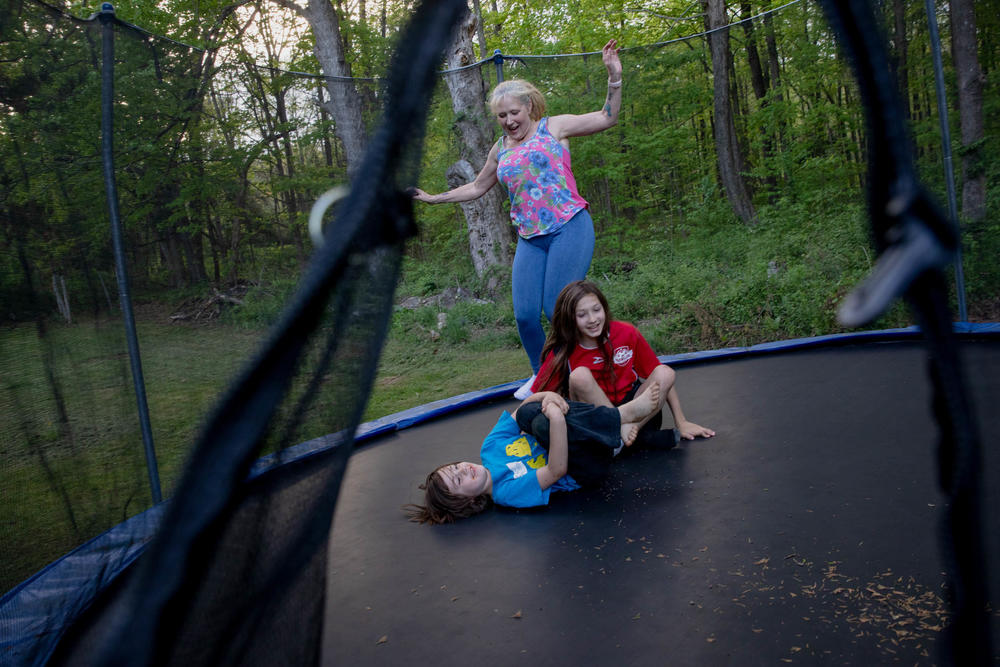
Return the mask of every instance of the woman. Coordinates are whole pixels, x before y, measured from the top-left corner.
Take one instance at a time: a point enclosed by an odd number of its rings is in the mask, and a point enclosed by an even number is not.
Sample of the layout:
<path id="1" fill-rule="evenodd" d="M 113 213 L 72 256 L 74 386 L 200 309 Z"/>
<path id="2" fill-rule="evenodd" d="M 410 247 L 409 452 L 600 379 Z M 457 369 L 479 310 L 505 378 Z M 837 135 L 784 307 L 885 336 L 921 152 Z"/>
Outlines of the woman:
<path id="1" fill-rule="evenodd" d="M 617 123 L 621 102 L 622 69 L 616 40 L 612 39 L 603 47 L 603 61 L 608 71 L 608 90 L 605 104 L 601 110 L 579 115 L 568 114 L 545 117 L 545 99 L 534 86 L 522 79 L 501 82 L 491 93 L 490 106 L 504 134 L 492 148 L 476 180 L 435 196 L 415 188 L 415 199 L 432 204 L 470 201 L 482 196 L 500 180 L 509 192 L 512 224 L 517 226 L 519 237 L 512 269 L 512 299 L 519 335 L 535 375 L 539 370 L 545 335 L 539 318 L 542 311 L 551 320 L 556 298 L 563 286 L 572 281 L 584 278 L 589 267 L 594 247 L 594 230 L 587 203 L 579 194 L 571 167 L 568 141 L 569 137 L 589 135 L 610 128 Z M 529 395 L 534 376 L 514 395 L 520 400 Z"/>

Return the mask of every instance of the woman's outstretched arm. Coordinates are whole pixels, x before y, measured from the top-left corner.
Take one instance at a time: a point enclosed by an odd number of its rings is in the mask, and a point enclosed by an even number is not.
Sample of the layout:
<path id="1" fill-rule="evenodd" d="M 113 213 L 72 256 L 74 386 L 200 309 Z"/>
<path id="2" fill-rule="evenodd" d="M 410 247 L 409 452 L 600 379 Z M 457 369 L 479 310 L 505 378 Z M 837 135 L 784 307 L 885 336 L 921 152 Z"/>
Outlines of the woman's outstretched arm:
<path id="1" fill-rule="evenodd" d="M 584 136 L 605 130 L 617 124 L 622 100 L 622 68 L 617 41 L 612 39 L 603 47 L 602 55 L 608 74 L 608 89 L 605 103 L 601 110 L 579 115 L 569 114 L 554 116 L 549 120 L 549 130 L 557 140 L 575 136 Z"/>
<path id="2" fill-rule="evenodd" d="M 429 204 L 450 203 L 456 203 L 474 200 L 482 196 L 492 188 L 498 181 L 496 173 L 497 167 L 497 146 L 494 144 L 482 169 L 477 176 L 475 180 L 453 189 L 439 194 L 431 195 L 418 188 L 413 189 L 415 199 Z"/>

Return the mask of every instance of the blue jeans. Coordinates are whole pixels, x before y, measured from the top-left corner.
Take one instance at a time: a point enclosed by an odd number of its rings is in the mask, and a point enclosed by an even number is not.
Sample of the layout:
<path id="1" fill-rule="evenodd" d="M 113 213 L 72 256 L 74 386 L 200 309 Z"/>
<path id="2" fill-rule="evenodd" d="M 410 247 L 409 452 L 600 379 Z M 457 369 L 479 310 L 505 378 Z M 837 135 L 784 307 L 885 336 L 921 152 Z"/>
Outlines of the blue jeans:
<path id="1" fill-rule="evenodd" d="M 551 322 L 556 297 L 568 283 L 585 278 L 593 255 L 595 236 L 592 218 L 587 210 L 583 209 L 555 232 L 527 239 L 519 237 L 512 268 L 512 296 L 514 313 L 520 338 L 534 373 L 538 372 L 545 335 L 540 319 L 542 311 Z"/>

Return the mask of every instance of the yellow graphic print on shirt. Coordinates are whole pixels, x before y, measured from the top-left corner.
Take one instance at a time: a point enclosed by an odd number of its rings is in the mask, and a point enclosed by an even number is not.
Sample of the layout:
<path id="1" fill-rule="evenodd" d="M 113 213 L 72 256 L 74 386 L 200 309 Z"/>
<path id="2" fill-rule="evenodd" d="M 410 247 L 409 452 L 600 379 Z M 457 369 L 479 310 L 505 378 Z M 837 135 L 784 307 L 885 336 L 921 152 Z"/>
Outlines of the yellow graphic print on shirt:
<path id="1" fill-rule="evenodd" d="M 525 457 L 531 455 L 531 448 L 527 439 L 523 436 L 507 445 L 505 451 L 508 456 L 517 457 Z M 544 453 L 539 453 L 535 458 L 526 461 L 526 464 L 533 469 L 543 468 L 546 464 Z"/>
<path id="2" fill-rule="evenodd" d="M 530 455 L 530 445 L 525 437 L 523 436 L 508 444 L 505 451 L 508 456 L 517 457 L 524 457 Z"/>

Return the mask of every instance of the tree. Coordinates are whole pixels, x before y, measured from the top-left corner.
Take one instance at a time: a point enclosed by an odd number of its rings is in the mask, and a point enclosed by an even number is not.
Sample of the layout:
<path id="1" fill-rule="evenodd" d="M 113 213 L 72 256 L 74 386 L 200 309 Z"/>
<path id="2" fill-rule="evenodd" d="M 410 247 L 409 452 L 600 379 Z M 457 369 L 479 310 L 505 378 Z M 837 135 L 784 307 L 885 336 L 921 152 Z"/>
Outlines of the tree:
<path id="1" fill-rule="evenodd" d="M 769 103 L 767 95 L 769 85 L 768 76 L 761 63 L 753 22 L 750 18 L 753 14 L 750 0 L 741 0 L 741 18 L 746 41 L 746 48 L 752 86 L 756 99 L 761 108 L 767 107 Z M 764 160 L 769 160 L 773 154 L 775 127 L 770 124 L 762 140 L 762 151 Z M 768 192 L 773 194 L 776 188 L 776 180 L 773 173 L 765 175 L 764 182 Z"/>
<path id="2" fill-rule="evenodd" d="M 312 30 L 315 41 L 314 53 L 326 77 L 326 87 L 330 98 L 325 103 L 326 109 L 335 121 L 335 134 L 342 142 L 349 175 L 353 176 L 362 161 L 366 138 L 361 112 L 362 100 L 351 78 L 351 71 L 346 59 L 341 32 L 340 17 L 330 0 L 307 0 L 305 7 L 291 0 L 272 0 L 278 5 L 289 9 L 307 20 Z"/>
<path id="3" fill-rule="evenodd" d="M 744 166 L 742 151 L 738 143 L 730 91 L 730 70 L 731 54 L 729 46 L 729 33 L 727 29 L 718 29 L 728 25 L 725 0 L 701 0 L 706 13 L 707 30 L 713 31 L 708 36 L 713 72 L 714 132 L 719 179 L 734 212 L 745 224 L 755 224 L 756 214 L 749 191 L 743 176 Z"/>
<path id="4" fill-rule="evenodd" d="M 983 110 L 983 76 L 977 56 L 977 34 L 973 0 L 952 0 L 949 4 L 953 58 L 957 81 L 962 160 L 962 213 L 968 221 L 978 221 L 984 217 L 986 209 L 986 178 L 982 163 L 983 157 L 982 145 L 984 137 Z"/>
<path id="5" fill-rule="evenodd" d="M 905 114 L 907 119 L 911 118 L 909 91 L 909 68 L 908 59 L 909 43 L 906 22 L 906 0 L 893 0 L 892 4 L 893 18 L 891 63 L 899 86 Z"/>
<path id="6" fill-rule="evenodd" d="M 451 188 L 470 182 L 482 168 L 493 143 L 492 122 L 484 112 L 485 85 L 479 68 L 469 68 L 450 73 L 445 78 L 452 100 L 455 117 L 454 126 L 461 138 L 460 147 L 461 158 L 447 170 L 447 179 Z M 512 228 L 502 206 L 503 198 L 499 188 L 494 187 L 481 198 L 460 204 L 467 222 L 471 255 L 477 275 L 482 276 L 493 266 L 506 266 L 511 261 Z M 447 54 L 447 70 L 464 67 L 476 61 L 472 38 L 477 29 L 478 19 L 468 11 L 457 29 Z"/>

